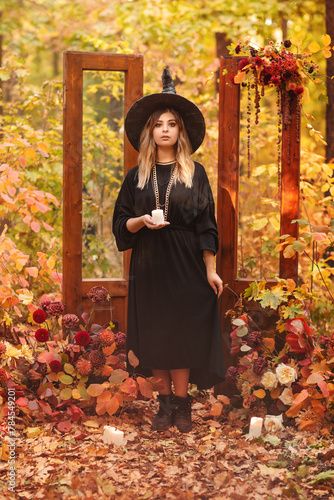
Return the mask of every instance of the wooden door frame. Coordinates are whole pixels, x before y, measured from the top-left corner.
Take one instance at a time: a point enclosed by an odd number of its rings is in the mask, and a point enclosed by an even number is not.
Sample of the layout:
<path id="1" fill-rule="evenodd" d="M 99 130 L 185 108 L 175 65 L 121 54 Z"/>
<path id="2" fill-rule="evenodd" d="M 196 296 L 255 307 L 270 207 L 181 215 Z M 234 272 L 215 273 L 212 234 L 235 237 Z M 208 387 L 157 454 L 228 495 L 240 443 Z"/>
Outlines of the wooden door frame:
<path id="1" fill-rule="evenodd" d="M 64 98 L 63 105 L 63 253 L 63 283 L 62 288 L 65 311 L 69 313 L 82 314 L 82 302 L 88 290 L 94 285 L 103 285 L 111 293 L 112 297 L 121 300 L 122 306 L 117 308 L 117 312 L 121 315 L 122 328 L 126 329 L 126 315 L 129 267 L 131 250 L 124 252 L 123 267 L 123 278 L 87 279 L 82 280 L 82 134 L 83 106 L 83 70 L 108 71 L 123 71 L 125 76 L 124 101 L 124 114 L 135 101 L 143 96 L 143 56 L 139 54 L 131 54 L 127 55 L 104 52 L 93 52 L 65 51 L 63 60 L 64 68 L 63 85 Z M 138 153 L 130 144 L 124 131 L 124 175 L 136 162 Z"/>
<path id="2" fill-rule="evenodd" d="M 240 111 L 240 85 L 233 82 L 233 77 L 237 73 L 240 56 L 221 56 L 220 61 L 219 98 L 218 179 L 217 186 L 217 221 L 219 233 L 219 248 L 217 256 L 217 271 L 224 281 L 233 292 L 226 287 L 222 295 L 220 308 L 224 351 L 228 364 L 232 364 L 232 360 L 229 350 L 229 323 L 225 318 L 225 314 L 235 303 L 238 295 L 254 280 L 237 278 L 238 215 L 239 165 Z M 280 235 L 288 234 L 298 238 L 298 224 L 290 222 L 299 217 L 299 186 L 300 164 L 300 113 L 296 114 L 297 98 L 292 103 L 293 108 L 291 124 L 282 128 L 281 179 Z M 298 279 L 298 255 L 293 258 L 285 258 L 281 250 L 279 258 L 279 277 Z M 282 108 L 286 107 L 288 102 L 282 102 Z M 274 280 L 267 283 L 275 283 Z"/>

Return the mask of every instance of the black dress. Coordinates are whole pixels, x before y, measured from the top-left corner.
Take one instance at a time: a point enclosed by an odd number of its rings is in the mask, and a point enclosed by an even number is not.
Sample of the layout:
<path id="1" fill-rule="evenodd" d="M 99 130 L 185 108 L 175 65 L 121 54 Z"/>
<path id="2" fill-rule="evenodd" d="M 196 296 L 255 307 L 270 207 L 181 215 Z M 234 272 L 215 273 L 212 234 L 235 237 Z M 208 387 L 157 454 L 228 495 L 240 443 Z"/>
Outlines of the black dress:
<path id="1" fill-rule="evenodd" d="M 132 248 L 129 279 L 128 306 L 127 352 L 132 349 L 141 363 L 134 372 L 147 376 L 152 376 L 151 368 L 163 369 L 190 368 L 189 381 L 197 385 L 198 389 L 207 389 L 223 380 L 225 370 L 217 298 L 206 277 L 206 268 L 202 256 L 202 249 L 208 249 L 216 253 L 218 249 L 218 236 L 213 197 L 206 171 L 200 163 L 196 162 L 192 189 L 179 182 L 171 188 L 167 221 L 171 224 L 155 231 L 146 227 L 133 234 L 126 228 L 126 221 L 130 218 L 148 214 L 155 208 L 155 198 L 151 178 L 143 190 L 136 186 L 138 181 L 138 165 L 128 171 L 120 190 L 115 205 L 112 224 L 118 250 L 122 251 Z M 166 165 L 157 165 L 157 176 L 161 205 L 165 200 L 165 194 L 173 163 Z M 133 374 L 133 369 L 127 360 L 127 370 Z"/>

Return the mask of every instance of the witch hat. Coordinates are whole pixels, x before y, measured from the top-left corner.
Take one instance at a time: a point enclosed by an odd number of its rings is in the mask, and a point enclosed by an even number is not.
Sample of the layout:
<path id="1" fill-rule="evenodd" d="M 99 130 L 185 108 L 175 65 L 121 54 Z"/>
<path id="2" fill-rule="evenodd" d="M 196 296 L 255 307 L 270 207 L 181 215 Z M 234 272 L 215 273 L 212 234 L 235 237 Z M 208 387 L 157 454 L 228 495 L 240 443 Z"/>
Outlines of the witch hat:
<path id="1" fill-rule="evenodd" d="M 161 93 L 150 94 L 139 99 L 130 107 L 125 119 L 125 131 L 130 142 L 135 149 L 139 152 L 140 140 L 140 135 L 148 119 L 153 112 L 158 109 L 167 107 L 172 108 L 179 112 L 183 119 L 192 148 L 192 152 L 196 151 L 203 141 L 205 134 L 205 120 L 200 110 L 194 103 L 182 96 L 176 93 L 175 86 L 170 72 L 168 66 L 163 69 L 162 78 L 163 89 Z"/>

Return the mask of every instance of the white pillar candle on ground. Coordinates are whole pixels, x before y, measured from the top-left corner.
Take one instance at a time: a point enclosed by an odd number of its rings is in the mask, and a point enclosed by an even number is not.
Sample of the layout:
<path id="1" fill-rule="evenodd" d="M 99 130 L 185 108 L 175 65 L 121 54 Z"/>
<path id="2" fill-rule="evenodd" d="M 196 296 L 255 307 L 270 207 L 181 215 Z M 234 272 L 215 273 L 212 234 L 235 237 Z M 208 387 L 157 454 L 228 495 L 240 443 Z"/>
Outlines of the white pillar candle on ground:
<path id="1" fill-rule="evenodd" d="M 249 430 L 249 437 L 254 438 L 256 438 L 260 436 L 262 432 L 263 420 L 263 418 L 259 417 L 251 417 L 250 425 Z"/>
<path id="2" fill-rule="evenodd" d="M 124 433 L 123 431 L 119 430 L 112 426 L 104 426 L 103 439 L 104 443 L 109 444 L 114 444 L 118 446 L 120 446 L 125 444 Z"/>
<path id="3" fill-rule="evenodd" d="M 154 209 L 156 210 L 152 210 L 152 216 L 154 225 L 155 224 L 160 224 L 164 222 L 164 214 L 162 209 Z"/>

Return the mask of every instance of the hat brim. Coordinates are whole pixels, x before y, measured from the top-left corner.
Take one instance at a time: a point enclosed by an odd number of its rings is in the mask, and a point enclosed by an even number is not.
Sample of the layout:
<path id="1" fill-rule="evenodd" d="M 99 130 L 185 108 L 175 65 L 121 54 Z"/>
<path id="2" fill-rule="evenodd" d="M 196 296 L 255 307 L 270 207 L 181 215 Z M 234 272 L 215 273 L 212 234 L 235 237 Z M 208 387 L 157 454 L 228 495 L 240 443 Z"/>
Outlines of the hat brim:
<path id="1" fill-rule="evenodd" d="M 125 119 L 125 131 L 130 142 L 135 149 L 139 152 L 140 135 L 148 119 L 153 112 L 159 108 L 168 107 L 173 108 L 180 113 L 184 122 L 192 148 L 192 152 L 196 151 L 203 141 L 205 134 L 205 120 L 200 110 L 194 103 L 183 97 L 177 94 L 164 92 L 145 96 L 136 101 L 129 110 Z"/>

